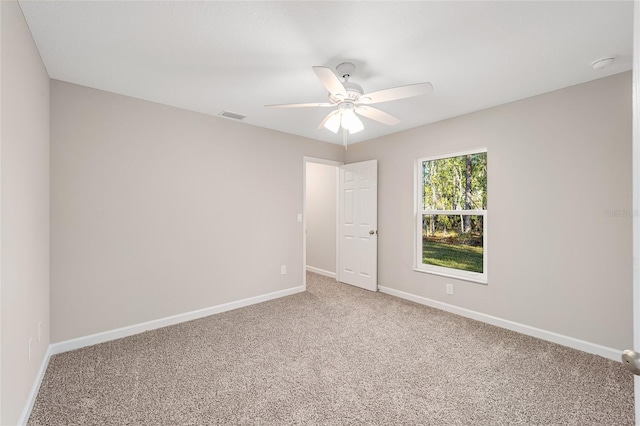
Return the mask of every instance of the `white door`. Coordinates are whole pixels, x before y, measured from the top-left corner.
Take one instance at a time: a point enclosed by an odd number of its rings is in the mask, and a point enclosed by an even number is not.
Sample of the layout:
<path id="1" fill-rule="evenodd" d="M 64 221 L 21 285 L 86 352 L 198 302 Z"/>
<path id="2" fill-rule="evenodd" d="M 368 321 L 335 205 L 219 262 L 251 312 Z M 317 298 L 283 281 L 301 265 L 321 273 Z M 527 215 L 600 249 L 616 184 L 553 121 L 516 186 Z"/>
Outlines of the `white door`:
<path id="1" fill-rule="evenodd" d="M 368 161 L 340 166 L 339 187 L 339 223 L 338 242 L 339 256 L 337 268 L 337 277 L 338 281 L 373 291 L 377 291 L 377 160 Z"/>

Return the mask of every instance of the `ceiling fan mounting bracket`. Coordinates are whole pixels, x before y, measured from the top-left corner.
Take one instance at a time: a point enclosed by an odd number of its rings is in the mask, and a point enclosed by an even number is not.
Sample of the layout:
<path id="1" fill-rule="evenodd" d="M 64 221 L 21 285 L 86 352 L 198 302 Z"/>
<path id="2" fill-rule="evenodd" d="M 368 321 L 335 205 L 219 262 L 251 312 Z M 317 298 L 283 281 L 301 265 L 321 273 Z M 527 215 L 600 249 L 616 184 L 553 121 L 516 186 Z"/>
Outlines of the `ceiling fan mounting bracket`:
<path id="1" fill-rule="evenodd" d="M 337 75 L 343 78 L 347 79 L 352 75 L 356 68 L 356 67 L 353 63 L 349 62 L 345 62 L 338 64 L 336 67 Z"/>

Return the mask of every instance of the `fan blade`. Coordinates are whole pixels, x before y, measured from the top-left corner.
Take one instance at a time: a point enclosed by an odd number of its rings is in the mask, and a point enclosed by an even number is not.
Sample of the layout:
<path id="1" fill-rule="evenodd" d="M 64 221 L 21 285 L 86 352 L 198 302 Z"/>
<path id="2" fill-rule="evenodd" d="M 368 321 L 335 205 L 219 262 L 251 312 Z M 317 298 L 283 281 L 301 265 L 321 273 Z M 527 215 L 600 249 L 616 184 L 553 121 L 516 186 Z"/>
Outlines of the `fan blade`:
<path id="1" fill-rule="evenodd" d="M 388 113 L 378 109 L 372 107 L 366 106 L 360 106 L 355 109 L 355 112 L 358 114 L 368 118 L 382 123 L 391 126 L 398 124 L 401 120 L 394 116 Z"/>
<path id="2" fill-rule="evenodd" d="M 339 112 L 340 111 L 336 110 L 331 112 L 322 120 L 322 121 L 318 127 L 318 129 L 323 129 L 321 128 L 325 127 L 335 133 L 336 133 L 340 125 L 340 120 L 338 116 Z M 333 118 L 335 118 L 329 123 L 327 122 Z"/>
<path id="3" fill-rule="evenodd" d="M 336 97 L 343 98 L 346 96 L 346 91 L 343 85 L 338 78 L 331 69 L 326 67 L 314 66 L 313 70 L 324 86 L 328 90 L 330 94 Z"/>
<path id="4" fill-rule="evenodd" d="M 297 104 L 283 104 L 265 105 L 265 107 L 270 108 L 289 108 L 310 107 L 330 107 L 335 105 L 331 103 L 299 103 Z"/>
<path id="5" fill-rule="evenodd" d="M 416 84 L 408 85 L 382 90 L 362 95 L 358 100 L 359 103 L 368 104 L 386 102 L 411 97 L 422 95 L 433 91 L 433 86 L 429 83 L 418 83 Z"/>

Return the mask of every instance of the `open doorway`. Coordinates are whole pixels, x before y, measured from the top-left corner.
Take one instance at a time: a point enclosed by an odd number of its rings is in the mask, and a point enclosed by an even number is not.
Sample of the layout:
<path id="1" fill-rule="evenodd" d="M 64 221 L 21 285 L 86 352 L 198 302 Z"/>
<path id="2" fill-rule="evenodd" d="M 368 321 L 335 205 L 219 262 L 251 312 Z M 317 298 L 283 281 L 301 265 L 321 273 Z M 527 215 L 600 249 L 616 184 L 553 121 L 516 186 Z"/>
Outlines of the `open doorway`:
<path id="1" fill-rule="evenodd" d="M 338 205 L 338 167 L 343 163 L 327 160 L 305 157 L 304 161 L 303 210 L 303 281 L 306 289 L 306 270 L 336 279 L 338 253 L 336 241 L 337 237 Z"/>

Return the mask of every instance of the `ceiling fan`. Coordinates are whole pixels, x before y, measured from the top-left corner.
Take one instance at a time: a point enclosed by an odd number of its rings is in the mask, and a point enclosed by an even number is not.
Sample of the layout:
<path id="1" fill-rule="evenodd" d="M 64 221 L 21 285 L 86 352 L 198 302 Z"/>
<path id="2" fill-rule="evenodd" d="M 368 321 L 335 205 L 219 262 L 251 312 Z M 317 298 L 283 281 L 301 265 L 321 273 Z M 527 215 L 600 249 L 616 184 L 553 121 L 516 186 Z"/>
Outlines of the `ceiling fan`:
<path id="1" fill-rule="evenodd" d="M 336 66 L 337 76 L 329 67 L 313 66 L 313 70 L 329 93 L 329 102 L 288 104 L 266 105 L 266 107 L 273 108 L 326 107 L 338 107 L 326 116 L 319 125 L 318 129 L 326 128 L 336 134 L 342 126 L 345 146 L 347 132 L 351 134 L 364 130 L 364 125 L 356 114 L 392 126 L 399 123 L 400 119 L 388 113 L 368 105 L 422 95 L 430 92 L 434 89 L 431 84 L 427 82 L 408 85 L 377 91 L 365 94 L 361 86 L 349 80 L 356 67 L 353 63 L 345 62 Z M 345 80 L 341 83 L 339 76 Z"/>

